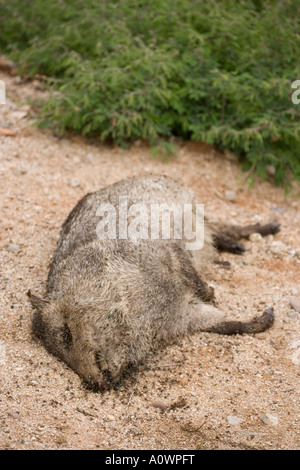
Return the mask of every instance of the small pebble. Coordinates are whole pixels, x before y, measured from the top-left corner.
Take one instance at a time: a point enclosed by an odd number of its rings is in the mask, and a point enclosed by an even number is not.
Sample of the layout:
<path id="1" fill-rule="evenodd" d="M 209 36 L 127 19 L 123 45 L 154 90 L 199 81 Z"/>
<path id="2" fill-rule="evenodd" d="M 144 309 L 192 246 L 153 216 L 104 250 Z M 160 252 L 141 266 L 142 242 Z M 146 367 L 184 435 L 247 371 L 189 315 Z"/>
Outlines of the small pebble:
<path id="1" fill-rule="evenodd" d="M 288 312 L 288 317 L 293 318 L 297 317 L 298 316 L 296 312 Z"/>
<path id="2" fill-rule="evenodd" d="M 73 179 L 69 181 L 69 186 L 75 188 L 80 186 L 80 181 L 76 179 Z"/>
<path id="3" fill-rule="evenodd" d="M 298 290 L 296 288 L 292 288 L 291 290 L 291 294 L 294 295 L 298 295 Z"/>
<path id="4" fill-rule="evenodd" d="M 268 234 L 270 235 L 265 236 L 265 239 L 267 243 L 271 243 L 272 242 L 274 238 L 272 234 Z"/>
<path id="5" fill-rule="evenodd" d="M 134 427 L 130 429 L 131 434 L 132 434 L 136 436 L 141 434 L 141 432 L 139 428 L 135 427 Z"/>
<path id="6" fill-rule="evenodd" d="M 154 402 L 153 401 L 152 406 L 155 408 L 157 408 L 163 411 L 167 410 L 168 409 L 168 405 L 165 404 L 165 403 L 158 401 Z"/>
<path id="7" fill-rule="evenodd" d="M 110 421 L 114 421 L 115 419 L 116 418 L 112 415 L 106 415 L 106 418 Z"/>
<path id="8" fill-rule="evenodd" d="M 263 237 L 262 236 L 260 233 L 252 233 L 249 237 L 250 241 L 255 242 L 261 241 Z"/>
<path id="9" fill-rule="evenodd" d="M 279 255 L 283 254 L 285 250 L 285 247 L 283 243 L 279 241 L 273 241 L 272 245 L 270 246 L 270 250 L 272 254 Z"/>
<path id="10" fill-rule="evenodd" d="M 269 414 L 271 413 L 266 413 L 266 414 L 261 416 L 260 418 L 263 423 L 269 425 L 274 426 L 278 425 L 278 421 L 279 421 L 277 416 L 275 415 Z"/>
<path id="11" fill-rule="evenodd" d="M 290 305 L 295 311 L 299 313 L 300 311 L 300 300 L 298 299 L 291 299 L 290 301 Z"/>
<path id="12" fill-rule="evenodd" d="M 13 412 L 7 412 L 9 413 L 7 414 L 15 419 L 19 419 L 20 417 L 19 413 L 17 412 L 11 411 Z"/>
<path id="13" fill-rule="evenodd" d="M 270 377 L 273 373 L 273 370 L 269 368 L 266 368 L 263 372 L 264 375 L 269 375 Z"/>
<path id="14" fill-rule="evenodd" d="M 153 370 L 148 370 L 150 371 L 146 371 L 145 370 L 144 375 L 148 377 L 153 377 L 155 374 Z"/>
<path id="15" fill-rule="evenodd" d="M 230 425 L 239 425 L 245 420 L 236 416 L 227 416 L 227 420 Z"/>
<path id="16" fill-rule="evenodd" d="M 11 244 L 7 247 L 7 251 L 12 252 L 12 253 L 15 252 L 19 251 L 20 247 L 19 245 L 15 244 Z"/>
<path id="17" fill-rule="evenodd" d="M 24 175 L 27 173 L 27 170 L 22 168 L 18 169 L 17 169 L 13 171 L 13 173 L 15 176 L 19 176 Z"/>
<path id="18" fill-rule="evenodd" d="M 231 202 L 235 202 L 236 200 L 236 195 L 235 191 L 230 190 L 226 190 L 224 194 L 225 194 L 225 198 Z"/>

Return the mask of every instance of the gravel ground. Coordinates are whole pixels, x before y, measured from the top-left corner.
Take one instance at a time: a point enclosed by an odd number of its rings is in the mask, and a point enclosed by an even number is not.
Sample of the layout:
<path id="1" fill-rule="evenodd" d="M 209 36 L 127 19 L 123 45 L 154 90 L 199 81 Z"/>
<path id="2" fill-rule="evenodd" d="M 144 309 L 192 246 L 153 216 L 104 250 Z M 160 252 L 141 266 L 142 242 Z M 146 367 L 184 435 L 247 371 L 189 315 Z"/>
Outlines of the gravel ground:
<path id="1" fill-rule="evenodd" d="M 0 105 L 0 209 L 0 449 L 300 449 L 299 423 L 300 304 L 300 188 L 296 184 L 287 198 L 283 189 L 273 187 L 272 181 L 258 182 L 254 188 L 248 189 L 235 156 L 229 153 L 222 155 L 210 147 L 199 143 L 180 143 L 177 158 L 167 163 L 151 156 L 144 142 L 137 142 L 128 150 L 100 145 L 76 136 L 61 139 L 32 126 L 33 109 L 26 103 L 27 97 L 44 96 L 40 82 L 24 83 L 17 78 L 0 73 L 0 79 L 6 82 L 8 99 L 6 105 Z M 280 221 L 283 227 L 279 235 L 263 238 L 254 235 L 245 243 L 247 250 L 243 257 L 223 253 L 218 259 L 231 262 L 230 269 L 213 263 L 209 268 L 208 281 L 215 287 L 218 304 L 238 318 L 255 316 L 269 306 L 275 307 L 276 319 L 273 329 L 256 336 L 225 337 L 214 334 L 200 333 L 188 337 L 150 357 L 140 370 L 119 388 L 101 395 L 86 390 L 78 376 L 63 363 L 51 356 L 31 334 L 32 312 L 25 293 L 30 288 L 37 293 L 43 293 L 50 259 L 55 247 L 61 224 L 75 204 L 84 194 L 129 176 L 151 173 L 168 175 L 194 190 L 197 202 L 205 203 L 205 212 L 210 218 L 245 223 Z"/>

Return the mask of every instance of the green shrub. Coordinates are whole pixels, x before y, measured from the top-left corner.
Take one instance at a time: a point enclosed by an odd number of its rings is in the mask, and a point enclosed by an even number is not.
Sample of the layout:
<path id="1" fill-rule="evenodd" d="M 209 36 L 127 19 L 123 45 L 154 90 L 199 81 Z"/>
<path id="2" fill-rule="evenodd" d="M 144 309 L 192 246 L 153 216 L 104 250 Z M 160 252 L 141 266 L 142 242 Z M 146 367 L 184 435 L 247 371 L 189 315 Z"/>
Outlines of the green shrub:
<path id="1" fill-rule="evenodd" d="M 105 1 L 93 0 L 12 0 L 8 2 L 0 0 L 0 48 L 16 60 L 27 74 L 41 73 L 52 77 L 52 93 L 42 108 L 42 126 L 52 125 L 61 133 L 71 128 L 87 136 L 97 135 L 103 140 L 114 140 L 121 144 L 142 137 L 155 143 L 173 134 L 187 139 L 202 140 L 233 151 L 242 157 L 245 168 L 253 168 L 264 178 L 266 165 L 276 166 L 275 182 L 280 184 L 291 171 L 300 181 L 300 105 L 293 104 L 291 83 L 300 77 L 300 7 L 298 1 L 226 0 L 154 0 L 150 2 L 134 0 Z"/>

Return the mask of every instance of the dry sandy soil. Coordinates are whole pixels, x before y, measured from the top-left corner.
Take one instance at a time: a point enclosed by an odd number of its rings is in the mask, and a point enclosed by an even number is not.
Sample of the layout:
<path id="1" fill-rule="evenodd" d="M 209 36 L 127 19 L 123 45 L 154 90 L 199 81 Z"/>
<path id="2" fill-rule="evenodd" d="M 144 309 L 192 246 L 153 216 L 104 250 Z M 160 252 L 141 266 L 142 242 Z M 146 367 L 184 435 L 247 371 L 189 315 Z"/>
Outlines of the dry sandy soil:
<path id="1" fill-rule="evenodd" d="M 58 138 L 31 125 L 32 110 L 25 101 L 30 97 L 43 94 L 38 83 L 24 83 L 0 72 L 0 78 L 6 82 L 8 99 L 6 105 L 0 105 L 0 127 L 16 131 L 16 136 L 0 136 L 0 179 L 1 183 L 0 258 L 0 449 L 7 449 L 300 449 L 299 416 L 300 313 L 294 308 L 300 300 L 300 222 L 299 186 L 295 185 L 290 196 L 286 197 L 282 188 L 275 188 L 270 181 L 258 182 L 254 188 L 248 188 L 236 158 L 228 153 L 222 155 L 210 147 L 201 144 L 181 143 L 177 158 L 167 163 L 150 155 L 147 146 L 138 141 L 130 150 L 108 147 L 78 137 Z M 29 288 L 36 293 L 43 293 L 50 259 L 56 245 L 61 223 L 75 204 L 84 194 L 129 176 L 152 173 L 169 175 L 194 190 L 197 201 L 205 204 L 206 215 L 216 219 L 247 223 L 279 220 L 283 228 L 278 235 L 264 238 L 255 237 L 245 243 L 247 250 L 243 256 L 220 255 L 219 260 L 230 261 L 230 269 L 214 264 L 210 265 L 209 282 L 215 287 L 218 304 L 238 318 L 248 318 L 262 312 L 268 306 L 274 306 L 276 320 L 272 329 L 259 335 L 226 337 L 215 334 L 199 333 L 182 339 L 157 354 L 153 354 L 137 373 L 117 389 L 100 395 L 87 390 L 78 376 L 63 363 L 51 356 L 31 334 L 32 311 L 25 293 Z M 225 199 L 225 190 L 235 190 L 237 198 L 234 203 Z"/>

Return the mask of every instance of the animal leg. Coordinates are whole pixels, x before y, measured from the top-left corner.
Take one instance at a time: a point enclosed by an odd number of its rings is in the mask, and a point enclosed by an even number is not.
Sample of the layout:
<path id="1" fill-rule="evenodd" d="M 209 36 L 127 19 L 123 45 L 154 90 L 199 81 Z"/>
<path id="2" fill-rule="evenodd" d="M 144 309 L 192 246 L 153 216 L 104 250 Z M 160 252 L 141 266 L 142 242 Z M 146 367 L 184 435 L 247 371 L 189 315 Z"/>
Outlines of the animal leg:
<path id="1" fill-rule="evenodd" d="M 190 325 L 192 329 L 197 329 L 204 332 L 218 333 L 224 335 L 247 334 L 254 334 L 262 332 L 268 329 L 273 325 L 275 318 L 274 312 L 272 308 L 265 310 L 263 314 L 248 321 L 238 321 L 234 319 L 226 318 L 223 312 L 211 305 L 207 304 L 197 304 L 193 309 L 191 321 Z"/>
<path id="2" fill-rule="evenodd" d="M 276 222 L 272 222 L 267 224 L 262 225 L 258 223 L 256 224 L 244 226 L 226 225 L 215 225 L 215 232 L 213 236 L 214 244 L 216 248 L 220 251 L 226 251 L 231 252 L 237 254 L 242 254 L 245 250 L 242 244 L 238 243 L 240 239 L 247 239 L 253 233 L 259 233 L 264 236 L 271 234 L 277 234 L 280 230 L 280 224 Z"/>

